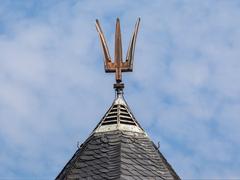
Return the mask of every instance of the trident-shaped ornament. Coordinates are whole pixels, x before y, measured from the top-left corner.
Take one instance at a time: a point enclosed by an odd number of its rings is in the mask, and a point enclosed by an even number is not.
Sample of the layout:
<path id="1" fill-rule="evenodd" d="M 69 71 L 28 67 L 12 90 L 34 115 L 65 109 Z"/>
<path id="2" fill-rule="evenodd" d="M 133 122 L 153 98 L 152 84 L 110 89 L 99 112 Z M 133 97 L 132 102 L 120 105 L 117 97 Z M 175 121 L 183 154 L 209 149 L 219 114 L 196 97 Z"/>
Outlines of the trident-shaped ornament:
<path id="1" fill-rule="evenodd" d="M 138 31 L 140 20 L 140 18 L 138 18 L 137 23 L 136 21 L 135 27 L 129 46 L 127 53 L 125 62 L 123 62 L 122 55 L 122 43 L 121 38 L 120 21 L 118 17 L 116 22 L 115 41 L 115 52 L 114 61 L 113 63 L 109 53 L 109 52 L 105 37 L 101 28 L 98 20 L 96 20 L 96 27 L 99 34 L 104 56 L 104 62 L 105 72 L 110 73 L 115 73 L 116 80 L 117 84 L 121 83 L 122 79 L 122 72 L 131 72 L 133 69 L 133 64 L 135 45 Z"/>

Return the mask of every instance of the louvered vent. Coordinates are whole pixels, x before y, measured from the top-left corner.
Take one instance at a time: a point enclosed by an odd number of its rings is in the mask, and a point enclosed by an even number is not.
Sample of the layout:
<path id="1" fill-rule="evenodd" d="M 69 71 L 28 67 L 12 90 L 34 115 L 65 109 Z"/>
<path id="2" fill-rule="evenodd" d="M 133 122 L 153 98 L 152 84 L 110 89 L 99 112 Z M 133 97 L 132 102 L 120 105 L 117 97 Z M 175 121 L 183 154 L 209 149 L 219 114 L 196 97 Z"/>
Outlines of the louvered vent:
<path id="1" fill-rule="evenodd" d="M 119 118 L 120 116 L 120 123 L 123 124 L 136 125 L 136 124 L 128 111 L 124 105 L 119 105 L 120 107 L 119 111 L 120 110 L 119 116 L 120 114 Z"/>
<path id="2" fill-rule="evenodd" d="M 104 125 L 117 124 L 117 117 L 118 111 L 117 106 L 119 105 L 114 105 L 106 115 L 102 123 L 102 125 Z"/>
<path id="3" fill-rule="evenodd" d="M 118 120 L 120 125 L 121 124 L 134 125 L 136 126 L 136 124 L 133 118 L 130 114 L 130 113 L 127 108 L 123 105 L 119 104 L 115 105 L 113 105 L 111 109 L 108 112 L 104 118 L 101 125 L 103 126 L 108 125 L 114 124 L 118 124 Z"/>
<path id="4" fill-rule="evenodd" d="M 93 132 L 104 132 L 118 130 L 125 131 L 138 132 L 145 133 L 144 131 L 138 123 L 136 119 L 134 117 L 128 106 L 123 97 L 122 94 L 117 94 L 117 96 L 116 98 L 109 109 L 96 127 Z"/>

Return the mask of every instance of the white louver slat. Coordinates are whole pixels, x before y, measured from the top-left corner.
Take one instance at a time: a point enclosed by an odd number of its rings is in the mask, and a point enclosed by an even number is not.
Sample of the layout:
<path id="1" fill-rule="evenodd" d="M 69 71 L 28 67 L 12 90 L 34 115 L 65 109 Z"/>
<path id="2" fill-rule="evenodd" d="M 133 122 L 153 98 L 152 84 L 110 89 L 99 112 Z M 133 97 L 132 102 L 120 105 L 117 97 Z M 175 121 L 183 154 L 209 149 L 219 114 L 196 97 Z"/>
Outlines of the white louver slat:
<path id="1" fill-rule="evenodd" d="M 112 105 L 102 119 L 98 125 L 95 129 L 94 132 L 100 132 L 116 130 L 116 129 L 129 131 L 138 132 L 144 132 L 144 131 L 140 126 L 134 117 L 127 104 L 124 99 L 122 95 L 119 95 L 114 101 Z"/>

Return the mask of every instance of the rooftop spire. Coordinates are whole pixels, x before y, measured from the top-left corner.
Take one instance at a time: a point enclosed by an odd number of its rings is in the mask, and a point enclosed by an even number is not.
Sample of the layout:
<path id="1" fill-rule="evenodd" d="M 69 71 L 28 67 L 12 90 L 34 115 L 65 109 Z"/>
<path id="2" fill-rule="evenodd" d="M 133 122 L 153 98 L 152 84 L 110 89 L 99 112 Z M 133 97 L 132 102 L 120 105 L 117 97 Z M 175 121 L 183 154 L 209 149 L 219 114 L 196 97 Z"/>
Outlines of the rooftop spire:
<path id="1" fill-rule="evenodd" d="M 130 110 L 130 109 L 124 99 L 123 94 L 124 83 L 122 83 L 122 72 L 131 72 L 133 69 L 133 61 L 136 39 L 139 25 L 140 21 L 139 17 L 137 21 L 135 27 L 128 49 L 125 61 L 123 61 L 122 54 L 122 43 L 121 36 L 120 21 L 118 17 L 116 21 L 115 38 L 115 46 L 114 63 L 110 56 L 107 44 L 102 30 L 100 24 L 98 20 L 96 20 L 96 28 L 99 34 L 100 40 L 102 46 L 104 57 L 104 65 L 106 73 L 115 73 L 116 84 L 115 82 L 114 87 L 116 93 L 116 97 L 112 105 L 101 121 L 97 126 L 93 132 L 103 132 L 117 130 L 126 130 L 136 132 L 140 132 L 145 133 L 134 117 Z"/>
<path id="2" fill-rule="evenodd" d="M 108 73 L 115 73 L 115 76 L 116 82 L 114 85 L 114 87 L 118 93 L 122 92 L 124 85 L 122 82 L 122 72 L 131 72 L 133 69 L 133 64 L 135 45 L 138 31 L 140 20 L 140 18 L 138 18 L 137 23 L 136 21 L 135 27 L 128 49 L 126 57 L 126 59 L 123 63 L 122 54 L 122 43 L 121 38 L 120 21 L 118 17 L 116 22 L 115 39 L 115 51 L 114 62 L 112 62 L 112 60 L 110 56 L 108 48 L 107 43 L 102 30 L 100 24 L 98 20 L 96 20 L 96 28 L 99 34 L 104 56 L 104 64 L 105 72 Z"/>
<path id="3" fill-rule="evenodd" d="M 114 62 L 111 60 L 108 49 L 107 44 L 98 21 L 96 21 L 96 26 L 99 33 L 105 59 L 104 62 L 106 72 L 115 72 L 116 76 L 116 82 L 114 85 L 116 92 L 116 96 L 111 106 L 97 125 L 85 142 L 78 147 L 78 149 L 56 178 L 56 180 L 81 179 L 114 179 L 118 180 L 127 179 L 139 179 L 178 180 L 180 179 L 171 166 L 166 160 L 159 150 L 159 148 L 153 143 L 144 130 L 137 121 L 124 98 L 123 93 L 124 84 L 122 82 L 121 72 L 132 71 L 133 58 L 136 39 L 140 18 L 136 23 L 134 32 L 127 52 L 127 56 L 125 62 L 122 61 L 122 48 L 120 28 L 120 22 L 117 18 L 115 40 L 115 53 Z"/>

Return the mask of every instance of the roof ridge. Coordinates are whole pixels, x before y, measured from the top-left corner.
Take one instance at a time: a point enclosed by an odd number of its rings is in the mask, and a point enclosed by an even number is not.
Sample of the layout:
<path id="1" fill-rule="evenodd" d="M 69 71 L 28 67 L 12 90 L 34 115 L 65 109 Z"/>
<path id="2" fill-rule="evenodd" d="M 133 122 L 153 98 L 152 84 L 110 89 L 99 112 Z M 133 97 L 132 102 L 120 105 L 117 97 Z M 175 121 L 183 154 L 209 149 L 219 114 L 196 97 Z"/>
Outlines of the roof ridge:
<path id="1" fill-rule="evenodd" d="M 163 162 L 164 161 L 163 165 L 164 163 L 164 165 L 169 171 L 172 176 L 177 179 L 181 179 L 180 178 L 177 174 L 173 168 L 169 163 L 167 160 L 159 150 L 159 148 L 157 148 L 157 147 L 151 140 L 151 142 L 156 150 L 157 152 L 160 156 Z"/>

